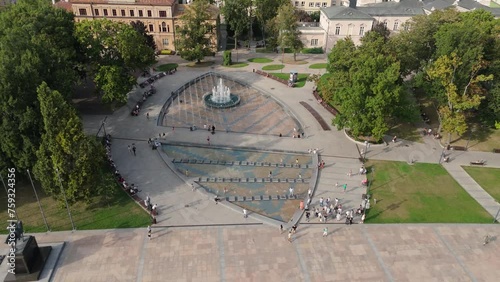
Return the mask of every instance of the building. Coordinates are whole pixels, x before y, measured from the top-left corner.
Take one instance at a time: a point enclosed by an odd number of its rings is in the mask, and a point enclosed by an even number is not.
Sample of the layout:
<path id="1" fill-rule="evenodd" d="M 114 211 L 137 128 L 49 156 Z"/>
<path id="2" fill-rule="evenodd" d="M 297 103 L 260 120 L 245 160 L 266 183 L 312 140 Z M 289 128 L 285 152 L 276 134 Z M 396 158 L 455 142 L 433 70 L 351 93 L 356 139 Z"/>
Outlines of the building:
<path id="1" fill-rule="evenodd" d="M 434 11 L 453 7 L 463 12 L 478 9 L 484 9 L 490 11 L 495 17 L 500 18 L 500 8 L 492 8 L 485 6 L 474 0 L 436 0 L 432 1 L 418 0 L 407 0 L 384 2 L 380 2 L 380 0 L 363 0 L 363 6 L 356 6 L 356 1 L 352 0 L 349 6 L 333 6 L 320 9 L 320 22 L 318 27 L 299 27 L 303 43 L 306 48 L 321 47 L 327 52 L 340 40 L 350 36 L 355 44 L 360 44 L 360 40 L 367 31 L 371 30 L 374 25 L 381 22 L 386 28 L 392 32 L 397 32 L 404 26 L 402 25 L 414 16 L 428 14 Z"/>
<path id="2" fill-rule="evenodd" d="M 65 0 L 54 4 L 57 6 L 69 10 L 75 15 L 75 21 L 89 20 L 105 18 L 112 20 L 129 23 L 138 20 L 143 22 L 147 28 L 148 32 L 153 35 L 156 45 L 159 50 L 167 49 L 176 51 L 175 45 L 176 35 L 175 31 L 176 27 L 182 24 L 179 19 L 185 9 L 188 9 L 189 5 L 182 4 L 178 4 L 176 0 Z M 218 27 L 218 18 L 219 10 L 214 6 L 212 6 L 213 24 Z M 216 28 L 211 35 L 214 48 L 218 47 L 218 28 Z"/>

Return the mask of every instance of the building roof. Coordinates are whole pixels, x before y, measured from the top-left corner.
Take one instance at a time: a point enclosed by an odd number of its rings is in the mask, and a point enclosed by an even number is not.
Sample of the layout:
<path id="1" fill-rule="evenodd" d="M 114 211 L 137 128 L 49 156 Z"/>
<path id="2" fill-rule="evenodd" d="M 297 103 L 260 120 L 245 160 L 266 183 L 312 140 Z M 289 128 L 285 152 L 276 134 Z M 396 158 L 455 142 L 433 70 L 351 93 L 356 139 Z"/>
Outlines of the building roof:
<path id="1" fill-rule="evenodd" d="M 459 7 L 468 10 L 482 9 L 490 12 L 496 17 L 500 17 L 500 8 L 493 8 L 483 5 L 479 3 L 474 0 L 437 0 L 433 1 L 429 1 L 424 4 L 423 9 L 429 11 L 445 9 L 451 7 Z"/>
<path id="2" fill-rule="evenodd" d="M 173 6 L 176 1 L 174 0 L 68 0 L 70 3 L 75 4 L 131 4 L 144 5 L 165 6 Z"/>
<path id="3" fill-rule="evenodd" d="M 364 19 L 373 20 L 373 17 L 368 14 L 364 12 L 359 10 L 359 7 L 355 9 L 353 8 L 342 6 L 333 6 L 329 7 L 320 9 L 327 17 L 328 19 L 343 20 L 355 20 Z"/>
<path id="4" fill-rule="evenodd" d="M 72 4 L 70 2 L 60 1 L 56 3 L 55 4 L 56 7 L 64 9 L 70 12 L 72 12 Z"/>
<path id="5" fill-rule="evenodd" d="M 375 16 L 413 16 L 417 15 L 424 14 L 424 12 L 422 8 L 424 3 L 420 1 L 416 0 L 402 0 L 399 2 L 385 2 L 365 5 L 357 8 L 358 10 L 370 15 Z M 442 1 L 438 0 L 436 1 Z"/>

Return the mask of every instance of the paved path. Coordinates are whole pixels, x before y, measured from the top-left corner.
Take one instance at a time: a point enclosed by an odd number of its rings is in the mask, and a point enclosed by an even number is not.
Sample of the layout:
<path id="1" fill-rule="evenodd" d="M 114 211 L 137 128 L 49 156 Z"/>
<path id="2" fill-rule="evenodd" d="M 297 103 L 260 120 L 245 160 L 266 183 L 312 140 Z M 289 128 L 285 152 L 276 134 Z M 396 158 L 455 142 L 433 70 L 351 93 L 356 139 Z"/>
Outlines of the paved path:
<path id="1" fill-rule="evenodd" d="M 111 281 L 129 282 L 144 281 L 207 281 L 309 281 L 313 282 L 338 281 L 499 281 L 500 244 L 497 238 L 483 247 L 483 237 L 488 234 L 498 237 L 500 230 L 499 225 L 448 225 L 444 224 L 394 225 L 346 225 L 302 224 L 298 229 L 291 244 L 286 239 L 286 235 L 279 232 L 278 228 L 272 228 L 265 225 L 255 226 L 177 228 L 154 228 L 152 241 L 147 239 L 146 229 L 130 229 L 60 232 L 35 235 L 39 244 L 61 242 L 66 244 L 51 281 L 61 282 L 76 281 L 80 282 Z M 329 234 L 322 238 L 322 230 L 327 225 Z M 6 245 L 2 245 L 0 249 L 6 252 Z M 5 271 L 5 262 L 0 269 Z"/>

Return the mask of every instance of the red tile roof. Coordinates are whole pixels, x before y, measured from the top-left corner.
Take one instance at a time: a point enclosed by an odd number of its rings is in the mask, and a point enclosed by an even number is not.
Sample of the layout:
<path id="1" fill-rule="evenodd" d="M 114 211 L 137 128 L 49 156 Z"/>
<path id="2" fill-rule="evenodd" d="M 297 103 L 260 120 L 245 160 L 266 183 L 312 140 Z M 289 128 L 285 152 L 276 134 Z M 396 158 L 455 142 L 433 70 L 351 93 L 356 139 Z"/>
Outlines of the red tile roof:
<path id="1" fill-rule="evenodd" d="M 56 7 L 64 9 L 70 12 L 72 12 L 72 4 L 68 2 L 62 1 L 60 1 L 56 3 L 55 4 Z"/>
<path id="2" fill-rule="evenodd" d="M 168 6 L 172 6 L 175 2 L 175 0 L 139 0 L 131 1 L 109 0 L 69 0 L 71 3 L 76 4 L 138 4 L 147 5 Z"/>

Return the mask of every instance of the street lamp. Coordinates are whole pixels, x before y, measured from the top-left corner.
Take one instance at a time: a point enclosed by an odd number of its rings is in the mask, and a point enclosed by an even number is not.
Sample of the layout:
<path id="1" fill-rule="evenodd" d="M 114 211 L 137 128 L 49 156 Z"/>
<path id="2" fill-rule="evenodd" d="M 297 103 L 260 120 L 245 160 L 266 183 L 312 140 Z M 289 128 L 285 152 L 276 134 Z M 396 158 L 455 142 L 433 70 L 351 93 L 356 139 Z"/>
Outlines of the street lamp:
<path id="1" fill-rule="evenodd" d="M 73 231 L 76 230 L 72 217 L 70 210 L 65 193 L 60 176 L 58 169 L 56 167 L 56 172 L 58 177 L 61 189 L 66 206 L 69 217 L 72 225 L 72 229 Z"/>

